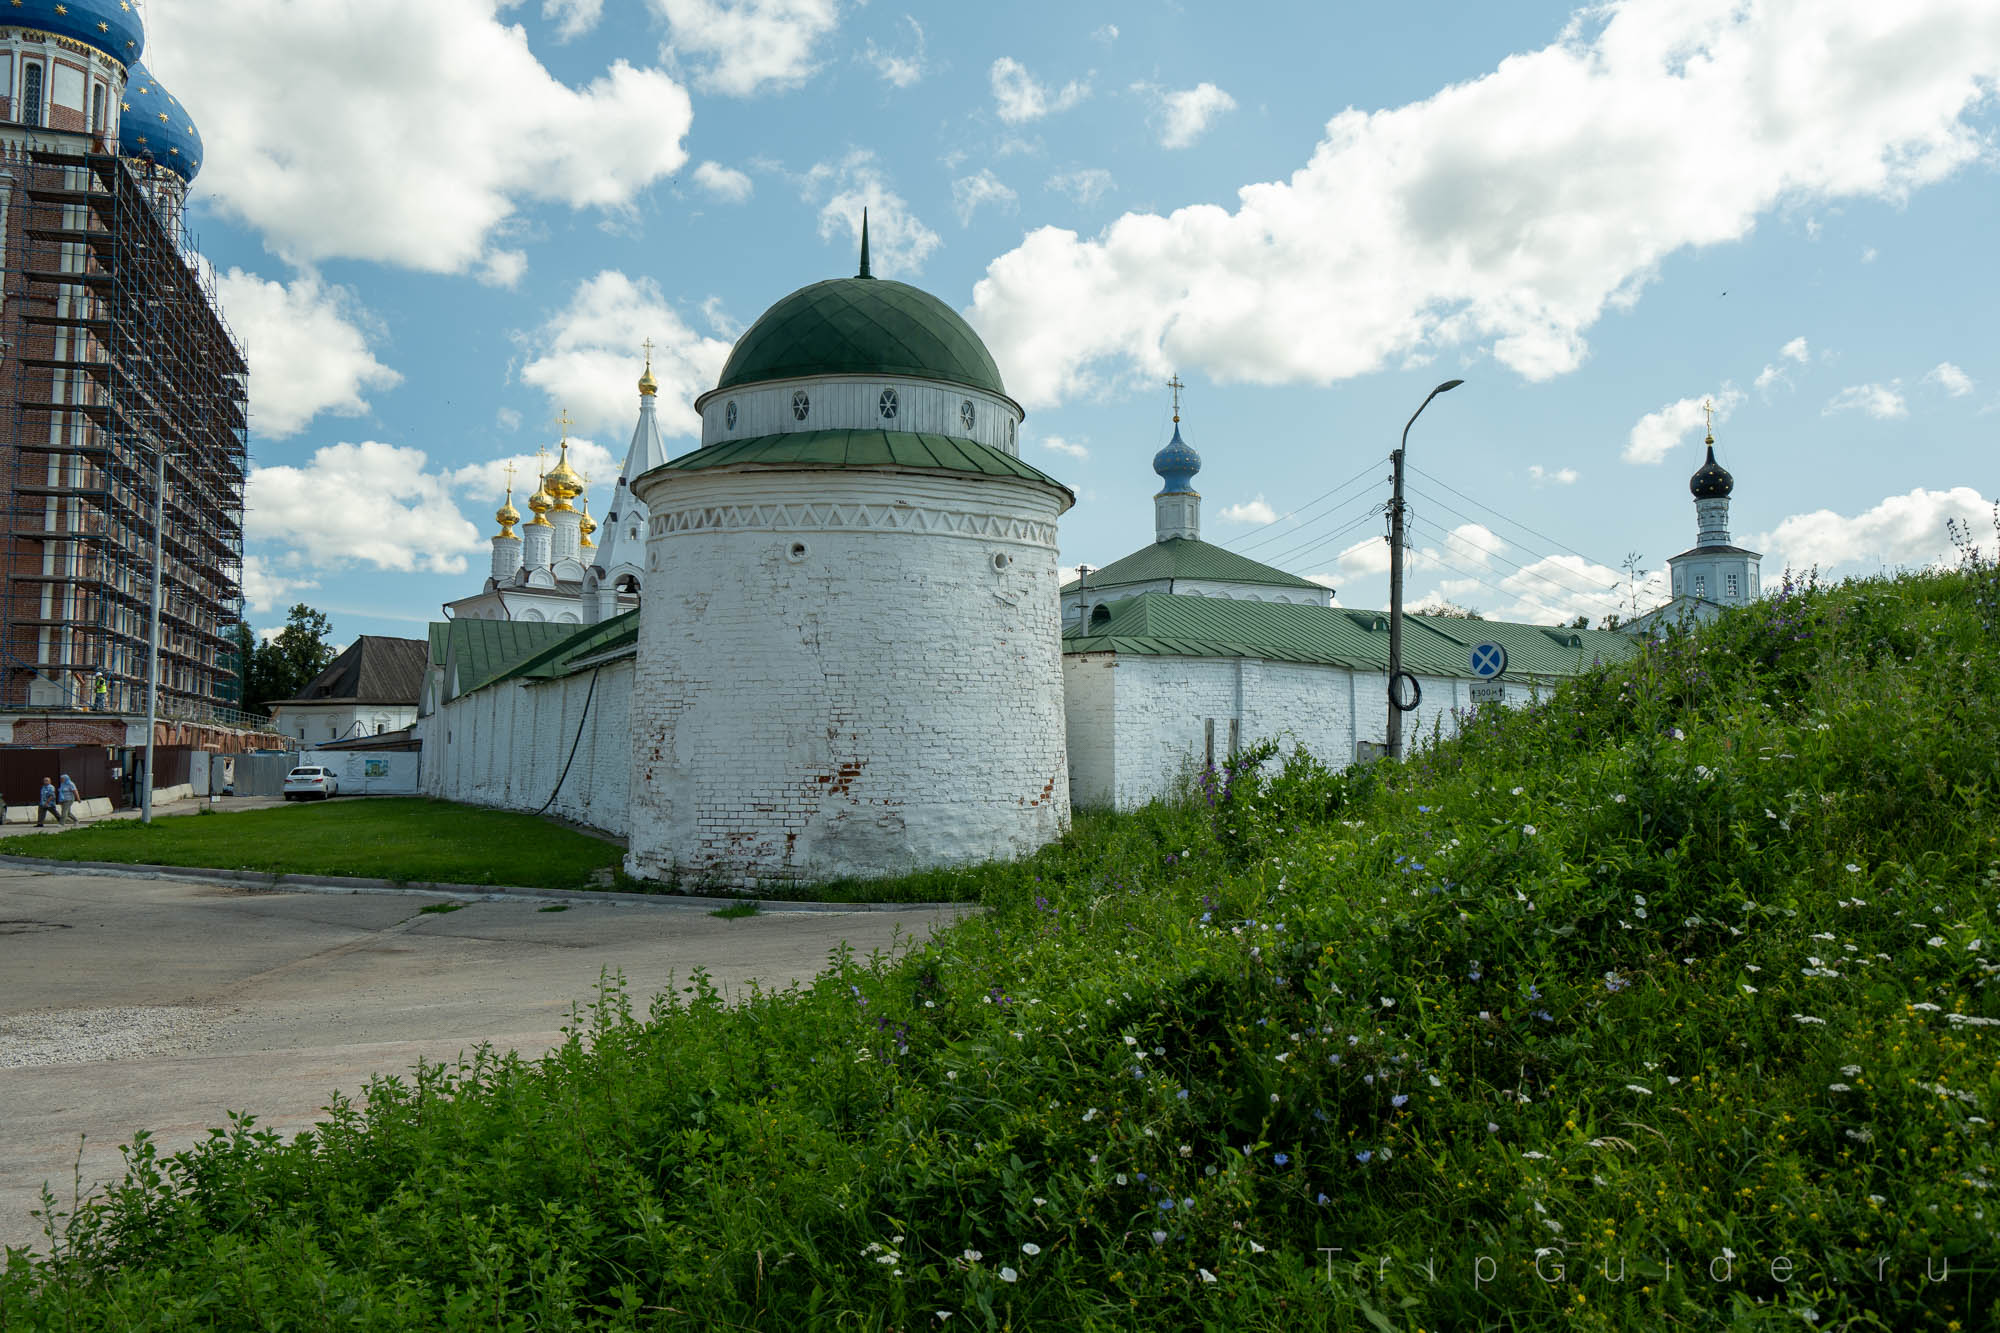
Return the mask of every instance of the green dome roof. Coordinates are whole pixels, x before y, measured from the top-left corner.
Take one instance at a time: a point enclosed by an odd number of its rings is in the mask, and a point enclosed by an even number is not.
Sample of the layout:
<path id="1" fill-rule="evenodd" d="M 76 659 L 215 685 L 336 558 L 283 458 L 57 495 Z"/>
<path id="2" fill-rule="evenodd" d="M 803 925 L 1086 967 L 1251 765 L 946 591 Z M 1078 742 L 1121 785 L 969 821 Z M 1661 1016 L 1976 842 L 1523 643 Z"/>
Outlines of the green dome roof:
<path id="1" fill-rule="evenodd" d="M 981 340 L 958 314 L 933 295 L 905 283 L 867 277 L 824 280 L 794 292 L 774 305 L 738 340 L 718 382 L 718 390 L 782 379 L 834 374 L 897 375 L 952 382 L 1006 396 L 999 370 Z"/>

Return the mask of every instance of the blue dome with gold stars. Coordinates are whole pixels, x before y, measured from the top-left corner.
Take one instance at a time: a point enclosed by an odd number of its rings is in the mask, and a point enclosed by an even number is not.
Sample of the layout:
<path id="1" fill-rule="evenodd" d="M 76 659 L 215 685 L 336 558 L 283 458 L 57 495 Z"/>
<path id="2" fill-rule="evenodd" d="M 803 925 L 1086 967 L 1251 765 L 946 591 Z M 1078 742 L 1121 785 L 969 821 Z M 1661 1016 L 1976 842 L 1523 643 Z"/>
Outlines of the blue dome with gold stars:
<path id="1" fill-rule="evenodd" d="M 119 133 L 120 151 L 127 157 L 152 161 L 191 182 L 200 169 L 203 155 L 202 138 L 185 110 L 144 66 L 136 63 L 131 67 L 122 105 Z"/>
<path id="2" fill-rule="evenodd" d="M 1201 461 L 1196 451 L 1183 440 L 1176 415 L 1174 432 L 1171 441 L 1154 456 L 1152 468 L 1164 480 L 1163 493 L 1191 492 L 1193 476 L 1201 469 Z"/>
<path id="3" fill-rule="evenodd" d="M 60 35 L 86 44 L 130 66 L 140 59 L 145 44 L 142 20 L 132 0 L 0 0 L 0 22 Z"/>

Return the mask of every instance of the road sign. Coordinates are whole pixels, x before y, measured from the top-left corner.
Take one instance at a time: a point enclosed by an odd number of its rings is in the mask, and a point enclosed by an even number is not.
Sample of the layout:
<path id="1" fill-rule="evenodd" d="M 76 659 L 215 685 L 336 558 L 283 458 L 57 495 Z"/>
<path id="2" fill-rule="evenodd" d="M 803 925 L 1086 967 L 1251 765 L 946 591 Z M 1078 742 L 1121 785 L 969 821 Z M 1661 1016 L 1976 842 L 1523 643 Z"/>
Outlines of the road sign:
<path id="1" fill-rule="evenodd" d="M 1505 686 L 1497 681 L 1482 681 L 1473 683 L 1469 688 L 1471 701 L 1474 705 L 1504 702 Z"/>
<path id="2" fill-rule="evenodd" d="M 1503 646 L 1490 641 L 1477 644 L 1470 651 L 1470 668 L 1473 675 L 1483 680 L 1495 679 L 1505 672 L 1507 665 L 1507 656 Z"/>

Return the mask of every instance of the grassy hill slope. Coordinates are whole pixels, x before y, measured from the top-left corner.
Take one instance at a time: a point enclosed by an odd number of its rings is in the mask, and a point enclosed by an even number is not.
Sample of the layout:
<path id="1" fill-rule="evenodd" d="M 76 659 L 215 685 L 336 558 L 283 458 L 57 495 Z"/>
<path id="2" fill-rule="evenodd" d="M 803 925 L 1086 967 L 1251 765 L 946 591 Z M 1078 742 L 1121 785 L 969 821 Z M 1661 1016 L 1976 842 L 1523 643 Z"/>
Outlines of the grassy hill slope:
<path id="1" fill-rule="evenodd" d="M 896 960 L 841 958 L 820 982 L 725 1009 L 702 977 L 635 1010 L 615 984 L 545 1061 L 500 1057 L 387 1081 L 292 1145 L 247 1124 L 171 1161 L 137 1144 L 129 1185 L 73 1224 L 55 1263 L 12 1258 L 0 1287 L 5 1327 L 622 1328 L 1993 1328 L 2000 1320 L 1994 1116 L 2000 1116 L 2000 924 L 2000 581 L 1977 565 L 1954 573 L 1783 592 L 1705 632 L 1575 682 L 1532 711 L 1492 713 L 1399 769 L 1333 775 L 1296 756 L 1272 777 L 1246 770 L 1179 805 L 1087 822 L 1087 834 L 993 878 L 989 913 Z"/>

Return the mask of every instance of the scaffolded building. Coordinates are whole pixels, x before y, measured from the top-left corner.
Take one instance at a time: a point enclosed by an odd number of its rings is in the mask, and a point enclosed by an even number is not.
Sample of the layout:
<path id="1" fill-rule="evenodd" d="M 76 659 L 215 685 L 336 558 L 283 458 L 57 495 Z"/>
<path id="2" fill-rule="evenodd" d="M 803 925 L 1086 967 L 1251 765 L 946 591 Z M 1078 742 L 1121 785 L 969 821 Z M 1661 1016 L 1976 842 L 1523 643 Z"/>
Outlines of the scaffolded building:
<path id="1" fill-rule="evenodd" d="M 170 169 L 140 145 L 150 119 L 131 109 L 141 92 L 171 104 L 139 66 L 109 84 L 127 112 L 121 137 L 109 137 L 101 108 L 64 133 L 58 105 L 24 103 L 25 94 L 43 95 L 38 63 L 9 52 L 7 85 L 16 90 L 0 130 L 0 383 L 6 395 L 0 419 L 0 572 L 0 712 L 90 708 L 127 715 L 145 711 L 157 501 L 160 505 L 160 712 L 194 721 L 222 716 L 239 698 L 238 670 L 227 629 L 240 618 L 244 487 L 247 458 L 247 365 L 219 311 L 211 276 L 186 231 L 182 207 L 189 171 Z M 51 35 L 46 62 L 109 68 L 94 51 Z"/>

